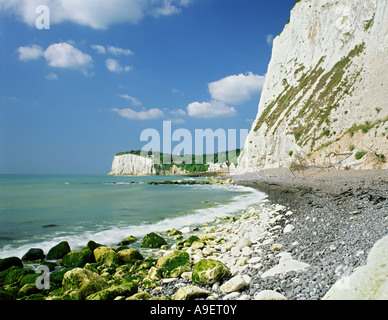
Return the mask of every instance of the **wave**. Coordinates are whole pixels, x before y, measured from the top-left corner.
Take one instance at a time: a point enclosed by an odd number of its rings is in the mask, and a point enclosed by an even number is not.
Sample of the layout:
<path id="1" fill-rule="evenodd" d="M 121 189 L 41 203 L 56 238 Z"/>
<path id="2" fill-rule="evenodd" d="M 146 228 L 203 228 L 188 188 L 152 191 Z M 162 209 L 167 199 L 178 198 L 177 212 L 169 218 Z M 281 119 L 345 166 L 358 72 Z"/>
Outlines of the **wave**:
<path id="1" fill-rule="evenodd" d="M 107 230 L 95 231 L 89 231 L 81 233 L 68 234 L 64 235 L 61 230 L 53 236 L 46 240 L 21 244 L 16 248 L 17 243 L 3 247 L 0 253 L 0 258 L 14 256 L 21 257 L 31 248 L 41 248 L 46 253 L 55 245 L 62 241 L 68 241 L 72 250 L 78 250 L 84 247 L 89 240 L 92 240 L 107 246 L 115 245 L 130 235 L 141 238 L 146 234 L 152 232 L 163 232 L 171 228 L 180 229 L 187 226 L 191 227 L 212 221 L 223 216 L 232 216 L 240 213 L 252 205 L 260 203 L 266 194 L 255 189 L 241 186 L 209 185 L 195 186 L 183 186 L 194 188 L 220 188 L 228 191 L 241 193 L 232 198 L 230 202 L 226 204 L 219 204 L 208 208 L 198 209 L 191 213 L 172 218 L 168 218 L 152 223 L 145 223 L 138 225 L 132 225 L 125 227 L 111 227 Z"/>

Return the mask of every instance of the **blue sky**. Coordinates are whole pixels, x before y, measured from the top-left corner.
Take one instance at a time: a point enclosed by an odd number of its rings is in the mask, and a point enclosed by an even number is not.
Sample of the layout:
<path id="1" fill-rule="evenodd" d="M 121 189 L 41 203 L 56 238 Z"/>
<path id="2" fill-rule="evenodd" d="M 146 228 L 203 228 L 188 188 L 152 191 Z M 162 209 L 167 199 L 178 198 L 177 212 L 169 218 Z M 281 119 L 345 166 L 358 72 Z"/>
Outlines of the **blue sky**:
<path id="1" fill-rule="evenodd" d="M 140 140 L 140 133 L 148 127 L 162 132 L 163 121 L 172 120 L 172 130 L 183 128 L 192 132 L 196 129 L 249 129 L 256 115 L 261 91 L 271 54 L 273 37 L 281 32 L 295 0 L 260 1 L 256 0 L 120 0 L 83 1 L 62 0 L 0 0 L 0 173 L 109 173 L 113 155 L 117 152 L 140 149 L 146 144 Z M 45 4 L 50 11 L 50 29 L 38 29 L 35 22 L 42 12 L 35 13 L 37 5 Z"/>

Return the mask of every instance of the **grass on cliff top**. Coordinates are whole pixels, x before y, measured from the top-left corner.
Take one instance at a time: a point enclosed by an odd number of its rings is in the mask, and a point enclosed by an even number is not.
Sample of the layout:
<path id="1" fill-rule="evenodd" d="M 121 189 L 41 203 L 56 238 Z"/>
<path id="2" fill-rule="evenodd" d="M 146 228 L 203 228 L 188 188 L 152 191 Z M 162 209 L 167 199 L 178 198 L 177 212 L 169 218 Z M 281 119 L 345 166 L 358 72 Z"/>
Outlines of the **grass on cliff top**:
<path id="1" fill-rule="evenodd" d="M 309 140 L 313 138 L 312 145 L 313 148 L 315 141 L 323 137 L 327 132 L 319 130 L 322 125 L 329 118 L 331 111 L 335 109 L 339 106 L 339 102 L 355 83 L 362 70 L 355 74 L 350 81 L 347 77 L 343 79 L 347 69 L 351 64 L 353 58 L 361 54 L 365 48 L 365 43 L 362 43 L 349 52 L 349 54 L 336 63 L 329 72 L 324 73 L 324 69 L 320 66 L 326 57 L 322 56 L 315 68 L 303 74 L 300 78 L 297 86 L 286 85 L 284 89 L 279 96 L 268 104 L 261 115 L 254 130 L 257 131 L 262 125 L 266 124 L 266 135 L 272 130 L 273 135 L 277 130 L 281 123 L 287 122 L 292 134 L 294 134 L 295 140 L 300 146 L 306 145 Z M 302 103 L 302 99 L 305 101 L 297 114 L 290 119 L 291 112 Z M 306 99 L 306 95 L 313 88 L 312 94 Z"/>

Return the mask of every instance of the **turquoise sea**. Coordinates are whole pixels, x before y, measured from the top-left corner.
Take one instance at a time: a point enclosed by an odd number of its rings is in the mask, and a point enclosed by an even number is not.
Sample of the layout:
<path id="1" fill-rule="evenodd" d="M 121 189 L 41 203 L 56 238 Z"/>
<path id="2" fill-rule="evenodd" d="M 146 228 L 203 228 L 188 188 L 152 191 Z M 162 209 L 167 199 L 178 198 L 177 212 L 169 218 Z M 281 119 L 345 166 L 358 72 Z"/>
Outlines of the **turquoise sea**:
<path id="1" fill-rule="evenodd" d="M 226 215 L 237 215 L 249 206 L 263 200 L 264 194 L 256 190 L 240 186 L 210 185 L 148 185 L 152 181 L 181 180 L 185 178 L 169 176 L 118 176 L 96 175 L 0 175 L 0 258 L 15 256 L 21 257 L 31 248 L 41 248 L 46 252 L 53 246 L 63 240 L 68 241 L 73 251 L 83 247 L 90 239 L 105 245 L 114 245 L 130 235 L 140 237 L 150 232 L 161 232 L 173 228 L 178 229 L 187 226 L 195 226 Z"/>

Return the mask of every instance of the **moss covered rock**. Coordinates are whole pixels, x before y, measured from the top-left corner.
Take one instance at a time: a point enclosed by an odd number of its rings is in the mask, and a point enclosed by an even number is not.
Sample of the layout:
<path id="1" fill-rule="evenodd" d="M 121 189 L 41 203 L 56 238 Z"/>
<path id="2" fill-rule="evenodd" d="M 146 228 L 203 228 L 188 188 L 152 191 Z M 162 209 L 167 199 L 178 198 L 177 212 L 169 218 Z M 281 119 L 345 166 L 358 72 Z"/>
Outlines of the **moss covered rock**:
<path id="1" fill-rule="evenodd" d="M 107 266 L 111 266 L 118 265 L 120 261 L 119 262 L 119 257 L 118 255 L 113 248 L 107 247 L 97 247 L 93 252 L 95 259 L 97 263 L 106 265 Z"/>
<path id="2" fill-rule="evenodd" d="M 12 300 L 16 300 L 16 298 L 11 294 L 5 291 L 0 289 L 0 301 Z"/>
<path id="3" fill-rule="evenodd" d="M 20 258 L 16 257 L 10 257 L 8 258 L 0 259 L 0 272 L 15 266 L 22 268 L 23 268 L 23 264 Z"/>
<path id="4" fill-rule="evenodd" d="M 202 259 L 194 266 L 192 274 L 192 282 L 197 283 L 201 285 L 211 285 L 222 280 L 225 277 L 230 276 L 230 271 L 228 267 L 218 260 L 210 259 Z"/>
<path id="5" fill-rule="evenodd" d="M 188 253 L 183 251 L 175 250 L 174 251 L 165 255 L 158 260 L 156 267 L 159 267 L 161 272 L 162 276 L 167 278 L 170 277 L 176 277 L 180 276 L 184 272 L 191 271 L 190 257 Z"/>
<path id="6" fill-rule="evenodd" d="M 138 287 L 136 283 L 132 282 L 125 282 L 125 283 L 108 288 L 95 293 L 87 297 L 86 300 L 114 300 L 117 296 L 121 296 L 128 297 L 138 292 Z"/>
<path id="7" fill-rule="evenodd" d="M 134 249 L 125 249 L 120 251 L 116 254 L 118 254 L 118 258 L 125 263 L 128 261 L 133 260 L 142 260 L 144 259 L 142 255 L 138 250 Z"/>
<path id="8" fill-rule="evenodd" d="M 119 245 L 128 245 L 133 243 L 136 242 L 137 238 L 131 235 L 127 237 L 124 240 L 119 243 Z"/>
<path id="9" fill-rule="evenodd" d="M 43 260 L 45 257 L 44 251 L 42 249 L 38 248 L 30 248 L 27 253 L 23 255 L 22 260 L 24 261 L 28 261 Z"/>
<path id="10" fill-rule="evenodd" d="M 23 269 L 16 266 L 14 266 L 10 268 L 1 272 L 0 273 L 0 285 L 4 286 L 11 285 L 19 285 L 20 280 L 26 275 L 31 273 L 32 275 L 33 271 L 28 269 Z"/>
<path id="11" fill-rule="evenodd" d="M 65 273 L 62 284 L 63 286 L 64 295 L 66 295 L 75 300 L 81 300 L 94 293 L 98 292 L 107 288 L 108 284 L 102 277 L 95 273 L 86 269 L 79 268 L 75 268 Z"/>
<path id="12" fill-rule="evenodd" d="M 71 268 L 83 267 L 86 263 L 90 263 L 94 261 L 94 259 L 93 254 L 91 250 L 87 248 L 85 248 L 79 251 L 72 251 L 67 254 L 63 257 L 62 264 L 66 267 L 73 267 Z"/>
<path id="13" fill-rule="evenodd" d="M 164 238 L 157 234 L 152 232 L 152 233 L 147 234 L 143 239 L 140 246 L 146 248 L 159 248 L 162 246 L 167 244 L 166 240 Z"/>
<path id="14" fill-rule="evenodd" d="M 62 259 L 64 256 L 70 252 L 71 252 L 71 249 L 69 243 L 66 241 L 62 241 L 50 249 L 47 254 L 47 259 L 50 260 Z"/>

